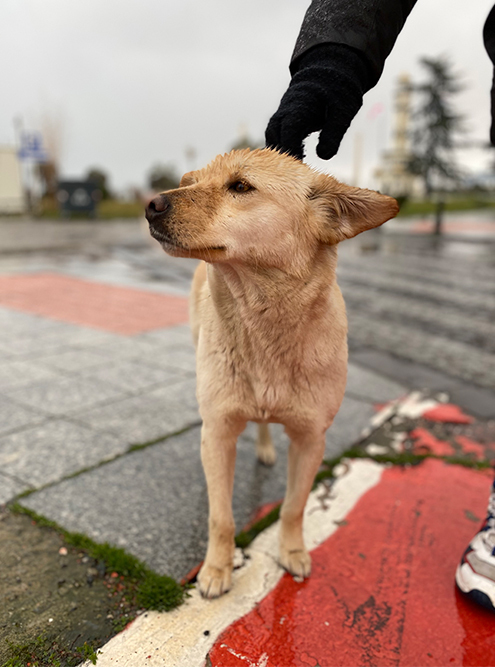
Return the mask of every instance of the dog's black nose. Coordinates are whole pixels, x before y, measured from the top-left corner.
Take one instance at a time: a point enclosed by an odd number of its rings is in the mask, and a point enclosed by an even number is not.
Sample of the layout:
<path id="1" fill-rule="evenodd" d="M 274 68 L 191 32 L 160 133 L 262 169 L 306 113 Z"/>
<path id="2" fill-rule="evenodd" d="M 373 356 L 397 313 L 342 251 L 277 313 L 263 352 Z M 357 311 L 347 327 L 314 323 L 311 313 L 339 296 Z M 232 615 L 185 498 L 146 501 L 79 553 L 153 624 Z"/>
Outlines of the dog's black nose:
<path id="1" fill-rule="evenodd" d="M 146 208 L 146 217 L 149 223 L 155 222 L 159 220 L 163 220 L 170 210 L 171 208 L 171 202 L 169 198 L 166 194 L 161 194 L 156 197 L 152 199 Z"/>

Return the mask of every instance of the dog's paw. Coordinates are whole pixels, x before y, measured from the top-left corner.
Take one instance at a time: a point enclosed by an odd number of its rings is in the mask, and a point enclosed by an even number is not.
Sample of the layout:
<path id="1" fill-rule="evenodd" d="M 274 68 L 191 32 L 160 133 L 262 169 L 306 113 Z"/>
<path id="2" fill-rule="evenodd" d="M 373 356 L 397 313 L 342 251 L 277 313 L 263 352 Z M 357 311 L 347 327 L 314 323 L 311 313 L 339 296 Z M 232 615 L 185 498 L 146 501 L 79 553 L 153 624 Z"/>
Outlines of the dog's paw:
<path id="1" fill-rule="evenodd" d="M 267 466 L 273 466 L 276 461 L 276 452 L 273 446 L 269 447 L 265 446 L 263 447 L 257 446 L 256 453 L 257 458 L 260 463 Z"/>
<path id="2" fill-rule="evenodd" d="M 227 592 L 231 588 L 232 566 L 226 566 L 222 568 L 215 567 L 210 565 L 204 564 L 199 573 L 197 579 L 201 595 L 206 598 L 210 599 L 218 597 Z"/>
<path id="3" fill-rule="evenodd" d="M 298 549 L 290 550 L 282 548 L 281 547 L 279 559 L 280 565 L 291 574 L 298 577 L 305 578 L 309 576 L 311 572 L 311 558 L 306 549 Z"/>

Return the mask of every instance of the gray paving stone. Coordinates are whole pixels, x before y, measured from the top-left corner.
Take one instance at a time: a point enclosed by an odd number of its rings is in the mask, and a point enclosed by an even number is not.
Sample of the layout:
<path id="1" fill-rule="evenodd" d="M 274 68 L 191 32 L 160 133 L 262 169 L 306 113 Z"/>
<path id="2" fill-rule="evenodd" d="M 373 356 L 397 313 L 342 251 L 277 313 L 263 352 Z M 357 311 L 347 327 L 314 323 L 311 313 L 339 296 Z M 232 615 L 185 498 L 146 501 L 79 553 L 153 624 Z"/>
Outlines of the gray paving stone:
<path id="1" fill-rule="evenodd" d="M 130 393 L 140 393 L 144 390 L 152 389 L 161 386 L 167 386 L 173 383 L 183 380 L 184 375 L 183 371 L 168 367 L 166 368 L 143 364 L 135 361 L 121 360 L 116 360 L 110 364 L 106 364 L 97 368 L 92 367 L 79 373 L 87 378 L 111 384 L 124 389 Z"/>
<path id="2" fill-rule="evenodd" d="M 35 410 L 26 408 L 11 400 L 4 395 L 0 395 L 0 435 L 24 428 L 34 424 L 40 423 L 46 420 L 46 416 Z"/>
<path id="3" fill-rule="evenodd" d="M 5 503 L 9 501 L 17 495 L 30 486 L 24 483 L 19 480 L 11 477 L 0 472 L 0 505 Z"/>
<path id="4" fill-rule="evenodd" d="M 179 345 L 190 347 L 192 351 L 194 349 L 191 330 L 188 324 L 187 324 L 153 330 L 140 335 L 136 337 L 145 341 L 156 343 L 167 347 Z"/>
<path id="5" fill-rule="evenodd" d="M 5 364 L 3 363 L 8 363 L 13 360 L 13 355 L 7 351 L 8 350 L 2 348 L 0 343 L 0 363 Z"/>
<path id="6" fill-rule="evenodd" d="M 419 363 L 485 387 L 492 389 L 495 385 L 495 356 L 489 351 L 461 342 L 449 339 L 444 336 L 426 332 L 419 328 L 394 323 L 393 325 L 381 318 L 371 318 L 356 312 L 349 312 L 349 334 L 354 344 L 376 348 Z"/>
<path id="7" fill-rule="evenodd" d="M 128 446 L 117 437 L 107 433 L 100 433 L 65 420 L 51 420 L 41 425 L 0 438 L 0 469 L 5 473 L 22 480 L 33 487 L 38 487 L 55 481 L 89 466 L 95 465 L 125 451 Z"/>
<path id="8" fill-rule="evenodd" d="M 10 360 L 2 363 L 0 367 L 0 391 L 13 389 L 37 382 L 60 379 L 60 373 L 52 369 L 41 366 L 30 361 L 14 361 Z"/>
<path id="9" fill-rule="evenodd" d="M 117 335 L 103 330 L 75 325 L 67 325 L 65 331 L 58 332 L 58 339 L 65 346 L 73 347 L 82 346 L 99 345 L 112 344 L 116 341 L 125 340 L 124 336 Z"/>
<path id="10" fill-rule="evenodd" d="M 64 328 L 65 324 L 59 321 L 3 307 L 0 307 L 0 339 L 9 338 L 14 334 L 17 336 L 34 336 L 51 331 L 59 330 Z"/>
<path id="11" fill-rule="evenodd" d="M 486 419 L 495 419 L 495 392 L 477 386 L 428 367 L 424 365 L 394 356 L 380 351 L 364 348 L 353 351 L 352 358 L 362 365 L 396 379 L 410 388 L 415 389 L 429 388 L 429 390 L 447 392 L 451 401 L 462 407 L 470 414 Z"/>
<path id="12" fill-rule="evenodd" d="M 141 336 L 121 336 L 113 335 L 111 338 L 104 341 L 95 340 L 94 345 L 90 342 L 86 345 L 86 349 L 91 349 L 95 352 L 104 356 L 108 359 L 112 358 L 134 360 L 149 357 L 153 358 L 153 355 L 158 354 L 161 348 L 160 344 L 151 340 L 147 340 Z"/>
<path id="13" fill-rule="evenodd" d="M 0 305 L 0 329 L 3 331 L 6 327 L 10 327 L 10 330 L 12 330 L 16 322 L 22 319 L 27 316 L 23 313 L 16 310 L 10 309 Z"/>
<path id="14" fill-rule="evenodd" d="M 98 352 L 93 348 L 87 349 L 84 347 L 72 348 L 64 349 L 55 354 L 44 355 L 37 360 L 38 365 L 54 369 L 68 373 L 74 373 L 78 374 L 83 371 L 100 366 L 105 363 L 107 359 L 104 354 Z"/>
<path id="15" fill-rule="evenodd" d="M 204 557 L 207 533 L 207 501 L 206 486 L 200 460 L 200 428 L 195 428 L 160 444 L 132 453 L 109 464 L 34 494 L 21 501 L 24 505 L 57 522 L 69 530 L 81 531 L 98 541 L 108 541 L 127 550 L 143 560 L 155 570 L 179 578 L 183 576 Z M 257 508 L 267 502 L 278 499 L 283 495 L 285 486 L 285 462 L 282 457 L 274 468 L 268 468 L 256 462 L 253 442 L 243 437 L 238 447 L 233 507 L 238 529 L 245 525 Z"/>
<path id="16" fill-rule="evenodd" d="M 59 416 L 80 411 L 99 404 L 118 399 L 127 395 L 126 392 L 108 383 L 81 377 L 63 378 L 56 381 L 51 381 L 36 383 L 23 388 L 10 391 L 9 395 L 14 401 L 26 406 L 34 408 L 46 414 Z"/>
<path id="17" fill-rule="evenodd" d="M 159 356 L 154 363 L 164 368 L 174 369 L 183 373 L 189 376 L 195 376 L 196 372 L 196 359 L 194 351 L 187 348 L 175 347 L 161 351 Z"/>
<path id="18" fill-rule="evenodd" d="M 130 444 L 141 444 L 168 435 L 196 423 L 200 420 L 195 393 L 195 380 L 183 379 L 176 381 L 175 377 L 167 386 L 143 393 L 138 396 L 125 399 L 103 407 L 79 413 L 77 420 L 99 430 L 105 430 L 116 434 Z"/>
<path id="19" fill-rule="evenodd" d="M 191 344 L 180 344 L 180 337 L 177 341 L 172 338 L 169 344 L 161 343 L 156 340 L 140 337 L 131 337 L 93 348 L 96 353 L 105 355 L 107 359 L 122 360 L 143 364 L 147 366 L 166 369 L 173 368 L 181 371 L 186 377 L 195 374 L 195 362 L 194 349 Z"/>
<path id="20" fill-rule="evenodd" d="M 54 355 L 66 349 L 80 345 L 102 345 L 108 343 L 109 334 L 105 332 L 63 323 L 58 323 L 61 327 L 51 328 L 46 331 L 40 330 L 38 334 L 34 323 L 33 328 L 27 335 L 16 334 L 9 337 L 0 338 L 0 350 L 13 356 L 39 359 L 41 357 L 49 354 Z"/>
<path id="21" fill-rule="evenodd" d="M 407 387 L 403 385 L 388 379 L 374 372 L 349 362 L 346 393 L 352 397 L 357 398 L 374 403 L 388 402 L 401 396 L 407 392 Z"/>
<path id="22" fill-rule="evenodd" d="M 204 557 L 207 534 L 207 494 L 200 458 L 200 428 L 193 428 L 158 444 L 132 453 L 108 464 L 34 494 L 22 501 L 25 505 L 59 523 L 68 530 L 83 532 L 99 542 L 108 541 L 127 550 L 143 560 L 155 570 L 179 578 L 183 576 Z M 271 426 L 278 458 L 274 467 L 269 468 L 258 463 L 255 456 L 256 424 L 250 424 L 238 443 L 233 509 L 238 531 L 245 526 L 260 506 L 283 498 L 286 482 L 287 439 L 280 424 Z M 343 419 L 354 418 L 352 427 L 336 422 L 332 455 L 344 448 L 344 439 L 359 433 L 364 420 L 359 418 L 359 409 L 368 408 L 367 415 L 373 409 L 364 403 L 348 399 L 343 407 Z"/>
<path id="23" fill-rule="evenodd" d="M 331 427 L 327 432 L 326 441 L 325 458 L 329 459 L 338 456 L 356 442 L 359 438 L 363 429 L 368 425 L 371 418 L 376 412 L 371 404 L 345 396 L 339 411 Z"/>

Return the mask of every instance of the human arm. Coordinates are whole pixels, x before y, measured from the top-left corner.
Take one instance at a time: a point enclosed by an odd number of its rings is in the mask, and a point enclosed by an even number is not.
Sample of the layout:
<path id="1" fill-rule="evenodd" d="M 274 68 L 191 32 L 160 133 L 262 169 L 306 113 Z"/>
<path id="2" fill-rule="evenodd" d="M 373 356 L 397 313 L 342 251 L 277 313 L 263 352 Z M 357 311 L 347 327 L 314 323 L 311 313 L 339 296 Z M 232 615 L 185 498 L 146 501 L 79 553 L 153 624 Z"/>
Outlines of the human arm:
<path id="1" fill-rule="evenodd" d="M 290 64 L 292 79 L 276 113 L 271 118 L 266 131 L 266 141 L 267 145 L 289 153 L 302 160 L 303 154 L 303 140 L 312 132 L 321 130 L 317 153 L 323 159 L 330 159 L 337 151 L 343 136 L 362 104 L 363 95 L 376 84 L 380 77 L 385 61 L 416 0 L 313 0 L 305 16 Z"/>

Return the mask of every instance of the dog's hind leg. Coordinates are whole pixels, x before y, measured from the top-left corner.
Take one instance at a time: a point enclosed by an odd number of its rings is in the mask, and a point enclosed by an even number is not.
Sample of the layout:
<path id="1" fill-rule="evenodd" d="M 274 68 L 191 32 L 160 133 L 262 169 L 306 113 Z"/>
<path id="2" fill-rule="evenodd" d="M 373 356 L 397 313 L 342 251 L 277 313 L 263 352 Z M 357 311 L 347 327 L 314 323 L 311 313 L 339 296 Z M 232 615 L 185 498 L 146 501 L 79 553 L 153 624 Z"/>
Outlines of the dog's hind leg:
<path id="1" fill-rule="evenodd" d="M 235 527 L 232 509 L 232 499 L 236 453 L 236 441 L 247 422 L 234 421 L 224 417 L 216 419 L 207 418 L 203 421 L 201 447 L 201 456 L 207 484 L 209 505 L 209 531 L 207 552 L 204 563 L 198 575 L 199 588 L 202 595 L 208 598 L 218 597 L 230 589 L 233 564 Z"/>
<path id="2" fill-rule="evenodd" d="M 258 426 L 258 438 L 256 444 L 256 455 L 259 461 L 265 465 L 270 466 L 274 465 L 276 458 L 276 453 L 270 432 L 268 424 L 260 423 Z"/>
<path id="3" fill-rule="evenodd" d="M 288 454 L 288 477 L 286 495 L 281 508 L 280 516 L 281 520 L 279 542 L 279 554 L 280 564 L 293 575 L 304 577 L 309 576 L 311 569 L 311 558 L 304 544 L 303 535 L 303 515 L 305 506 L 324 453 L 325 445 L 324 430 L 319 433 L 307 434 L 288 432 L 291 442 Z"/>

